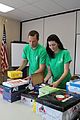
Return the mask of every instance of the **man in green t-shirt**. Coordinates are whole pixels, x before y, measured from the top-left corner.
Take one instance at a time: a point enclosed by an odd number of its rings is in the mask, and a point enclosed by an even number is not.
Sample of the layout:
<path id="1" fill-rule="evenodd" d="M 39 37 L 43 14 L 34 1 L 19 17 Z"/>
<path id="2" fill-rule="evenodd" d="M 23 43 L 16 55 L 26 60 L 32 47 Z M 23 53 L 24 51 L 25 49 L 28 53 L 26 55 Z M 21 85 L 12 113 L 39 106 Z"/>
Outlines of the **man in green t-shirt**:
<path id="1" fill-rule="evenodd" d="M 23 50 L 22 57 L 23 59 L 21 65 L 17 70 L 22 70 L 27 64 L 28 62 L 29 64 L 29 76 L 24 79 L 29 79 L 31 74 L 37 73 L 41 72 L 39 73 L 43 72 L 44 73 L 45 68 L 46 58 L 47 52 L 46 54 L 46 49 L 38 43 L 39 39 L 39 33 L 37 31 L 33 30 L 29 32 L 28 37 L 29 44 L 26 45 Z"/>

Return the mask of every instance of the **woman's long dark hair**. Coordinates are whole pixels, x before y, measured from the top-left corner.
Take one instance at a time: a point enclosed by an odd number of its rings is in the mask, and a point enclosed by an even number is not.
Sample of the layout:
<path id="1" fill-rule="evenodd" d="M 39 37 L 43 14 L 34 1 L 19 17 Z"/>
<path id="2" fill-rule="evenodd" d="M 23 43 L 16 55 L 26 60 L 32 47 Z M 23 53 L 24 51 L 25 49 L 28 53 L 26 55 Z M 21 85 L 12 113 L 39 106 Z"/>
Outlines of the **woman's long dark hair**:
<path id="1" fill-rule="evenodd" d="M 47 39 L 47 45 L 46 50 L 50 58 L 54 58 L 55 56 L 54 52 L 49 48 L 49 46 L 48 42 L 53 41 L 54 41 L 58 44 L 58 48 L 62 50 L 64 50 L 63 44 L 61 42 L 57 35 L 53 34 L 51 34 Z"/>

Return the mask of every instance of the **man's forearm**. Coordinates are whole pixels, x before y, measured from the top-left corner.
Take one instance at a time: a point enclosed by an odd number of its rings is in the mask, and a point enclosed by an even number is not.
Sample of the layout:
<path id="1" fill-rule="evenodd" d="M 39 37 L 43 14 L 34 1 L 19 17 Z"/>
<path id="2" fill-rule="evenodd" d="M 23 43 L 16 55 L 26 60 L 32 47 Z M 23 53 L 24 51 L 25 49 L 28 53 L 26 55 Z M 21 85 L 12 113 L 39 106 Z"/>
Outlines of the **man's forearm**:
<path id="1" fill-rule="evenodd" d="M 23 70 L 27 64 L 27 60 L 23 60 L 19 68 L 17 69 L 19 70 Z"/>
<path id="2" fill-rule="evenodd" d="M 44 72 L 45 68 L 45 64 L 41 64 L 43 65 L 40 65 L 39 69 L 36 70 L 35 73 Z"/>

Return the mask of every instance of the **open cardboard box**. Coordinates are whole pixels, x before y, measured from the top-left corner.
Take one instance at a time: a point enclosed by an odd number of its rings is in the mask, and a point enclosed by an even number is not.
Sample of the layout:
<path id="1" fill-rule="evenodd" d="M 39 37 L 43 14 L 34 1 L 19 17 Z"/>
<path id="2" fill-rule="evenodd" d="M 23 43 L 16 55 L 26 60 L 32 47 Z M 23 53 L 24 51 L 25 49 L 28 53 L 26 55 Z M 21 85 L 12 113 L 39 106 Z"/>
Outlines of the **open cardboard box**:
<path id="1" fill-rule="evenodd" d="M 43 73 L 35 73 L 31 75 L 31 78 L 33 86 L 43 83 L 44 79 L 44 77 Z"/>

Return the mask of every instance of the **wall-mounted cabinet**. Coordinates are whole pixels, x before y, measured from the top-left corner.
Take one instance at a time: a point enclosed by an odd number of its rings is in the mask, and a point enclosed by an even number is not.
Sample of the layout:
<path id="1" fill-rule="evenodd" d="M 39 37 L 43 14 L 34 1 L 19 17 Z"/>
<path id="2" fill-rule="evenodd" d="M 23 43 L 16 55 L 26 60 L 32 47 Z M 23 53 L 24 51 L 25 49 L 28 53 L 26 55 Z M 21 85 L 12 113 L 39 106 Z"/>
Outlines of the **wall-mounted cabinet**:
<path id="1" fill-rule="evenodd" d="M 77 30 L 76 39 L 77 37 L 76 42 L 76 55 L 75 68 L 75 72 L 76 74 L 80 74 L 80 11 L 78 11 L 77 14 Z"/>
<path id="2" fill-rule="evenodd" d="M 78 35 L 77 38 L 76 51 L 76 61 L 75 68 L 75 72 L 76 74 L 80 74 L 80 35 Z"/>
<path id="3" fill-rule="evenodd" d="M 78 11 L 77 14 L 77 33 L 79 33 L 80 35 L 80 11 Z"/>
<path id="4" fill-rule="evenodd" d="M 67 14 L 62 14 L 54 16 L 44 18 L 31 21 L 27 22 L 23 22 L 22 25 L 22 41 L 25 41 L 27 37 L 28 32 L 33 29 L 37 30 L 40 34 L 40 43 L 44 45 L 46 47 L 47 38 L 50 34 L 54 34 L 58 35 L 58 36 L 62 42 L 65 48 L 69 50 L 72 57 L 72 62 L 70 67 L 72 75 L 73 73 L 74 75 L 74 70 L 76 69 L 75 66 L 76 68 L 77 63 L 79 64 L 78 56 L 79 56 L 77 52 L 76 55 L 76 65 L 75 64 L 75 43 L 76 41 L 78 45 L 76 47 L 78 53 L 80 51 L 79 48 L 79 40 L 76 40 L 75 34 L 76 35 L 78 33 L 80 33 L 80 11 L 77 11 L 77 20 L 76 17 L 76 10 L 75 12 L 65 13 Z M 77 26 L 76 25 L 76 19 L 77 21 Z M 79 68 L 76 70 L 79 70 L 80 72 Z M 76 27 L 77 28 L 77 32 L 76 29 Z M 78 37 L 77 37 L 78 39 L 80 38 Z"/>
<path id="5" fill-rule="evenodd" d="M 31 30 L 35 30 L 39 32 L 39 37 L 40 35 L 39 39 L 39 43 L 43 44 L 43 19 L 38 19 L 40 20 L 35 20 L 27 22 L 22 23 L 22 41 L 24 41 L 28 42 L 27 36 L 28 34 Z"/>
<path id="6" fill-rule="evenodd" d="M 44 42 L 46 46 L 46 41 L 47 37 L 51 34 L 55 34 L 58 35 L 58 36 L 62 42 L 65 48 L 69 50 L 71 54 L 72 58 L 71 68 L 71 72 L 73 73 L 74 67 L 74 50 L 75 44 L 74 46 L 75 42 L 75 12 L 73 13 L 69 13 L 55 16 L 47 18 L 45 18 L 44 33 L 44 38 L 45 42 Z"/>

